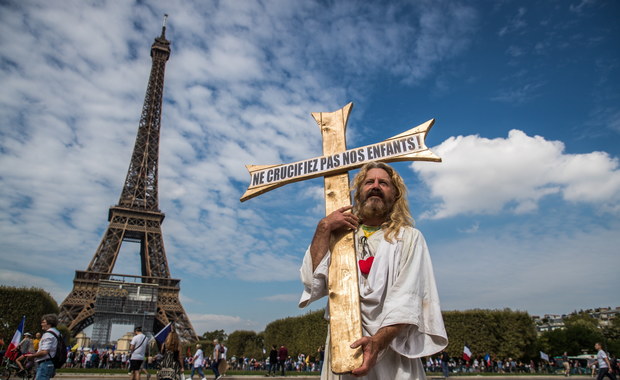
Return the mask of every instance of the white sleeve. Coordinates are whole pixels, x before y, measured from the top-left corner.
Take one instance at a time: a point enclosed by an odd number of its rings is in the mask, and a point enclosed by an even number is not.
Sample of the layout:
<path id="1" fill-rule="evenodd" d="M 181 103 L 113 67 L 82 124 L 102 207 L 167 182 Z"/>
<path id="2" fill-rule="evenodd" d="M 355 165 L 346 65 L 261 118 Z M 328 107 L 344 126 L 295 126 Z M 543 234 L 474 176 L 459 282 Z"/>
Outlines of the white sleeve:
<path id="1" fill-rule="evenodd" d="M 304 286 L 304 289 L 299 302 L 299 307 L 304 308 L 312 302 L 321 298 L 328 294 L 327 278 L 328 274 L 330 258 L 330 251 L 328 251 L 314 271 L 312 271 L 312 258 L 310 252 L 310 248 L 308 248 L 305 254 L 302 265 L 300 269 L 300 274 L 301 280 Z"/>

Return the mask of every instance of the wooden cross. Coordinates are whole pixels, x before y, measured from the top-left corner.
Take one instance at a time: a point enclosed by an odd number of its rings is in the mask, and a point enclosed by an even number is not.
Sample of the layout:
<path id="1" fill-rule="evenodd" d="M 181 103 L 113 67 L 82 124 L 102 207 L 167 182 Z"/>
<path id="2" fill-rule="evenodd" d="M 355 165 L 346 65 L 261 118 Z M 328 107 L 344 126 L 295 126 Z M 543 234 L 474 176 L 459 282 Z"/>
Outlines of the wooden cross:
<path id="1" fill-rule="evenodd" d="M 275 165 L 246 165 L 251 177 L 250 187 L 241 198 L 242 202 L 286 184 L 317 177 L 324 176 L 325 190 L 326 216 L 341 207 L 351 205 L 351 198 L 348 171 L 363 166 L 366 162 L 379 161 L 387 162 L 404 161 L 431 161 L 440 162 L 441 158 L 436 155 L 425 146 L 425 137 L 435 121 L 433 119 L 407 131 L 379 143 L 349 150 L 346 149 L 346 126 L 353 104 L 349 103 L 341 109 L 330 113 L 311 113 L 321 129 L 323 141 L 323 156 L 289 164 Z M 347 373 L 361 366 L 363 360 L 361 348 L 351 349 L 349 344 L 362 337 L 357 265 L 353 231 L 337 236 L 333 236 L 330 244 L 331 260 L 329 268 L 328 285 L 330 323 L 330 354 L 332 371 L 337 374 Z"/>

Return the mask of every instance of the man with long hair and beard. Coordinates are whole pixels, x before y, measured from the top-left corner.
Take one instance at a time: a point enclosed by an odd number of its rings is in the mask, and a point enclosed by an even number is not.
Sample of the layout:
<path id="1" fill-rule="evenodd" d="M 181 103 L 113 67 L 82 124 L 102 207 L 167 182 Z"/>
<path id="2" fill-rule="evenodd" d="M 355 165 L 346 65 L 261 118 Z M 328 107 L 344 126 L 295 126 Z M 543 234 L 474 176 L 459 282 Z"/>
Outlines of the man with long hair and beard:
<path id="1" fill-rule="evenodd" d="M 300 270 L 304 290 L 298 306 L 303 307 L 328 294 L 327 280 L 329 275 L 330 241 L 332 235 L 338 236 L 349 231 L 355 231 L 356 256 L 359 262 L 358 275 L 363 337 L 351 344 L 352 348 L 362 347 L 363 364 L 349 374 L 337 376 L 330 369 L 329 334 L 321 379 L 425 379 L 425 374 L 420 358 L 432 355 L 444 349 L 448 342 L 443 321 L 430 257 L 426 243 L 420 231 L 414 228 L 407 200 L 407 189 L 401 176 L 388 164 L 373 162 L 364 165 L 353 181 L 354 205 L 340 208 L 324 218 L 318 223 L 312 242 L 306 253 Z"/>

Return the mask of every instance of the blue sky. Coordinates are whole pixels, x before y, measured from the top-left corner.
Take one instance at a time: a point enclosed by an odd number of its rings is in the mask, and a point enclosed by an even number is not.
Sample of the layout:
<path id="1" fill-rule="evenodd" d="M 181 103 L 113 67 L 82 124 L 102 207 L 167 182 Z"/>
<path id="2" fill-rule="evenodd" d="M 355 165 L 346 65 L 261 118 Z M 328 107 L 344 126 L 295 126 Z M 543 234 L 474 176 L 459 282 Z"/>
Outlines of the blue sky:
<path id="1" fill-rule="evenodd" d="M 270 321 L 307 312 L 296 307 L 301 290 L 297 271 L 317 221 L 324 215 L 322 179 L 291 184 L 240 204 L 239 200 L 250 180 L 244 165 L 289 163 L 321 155 L 321 136 L 310 112 L 330 112 L 354 102 L 347 133 L 348 148 L 376 143 L 435 117 L 436 121 L 426 143 L 444 162 L 394 163 L 407 182 L 413 216 L 429 244 L 443 310 L 507 307 L 536 314 L 565 313 L 584 308 L 619 305 L 620 227 L 620 4 L 616 1 L 381 1 L 211 1 L 87 2 L 77 1 L 5 1 L 0 4 L 0 203 L 0 284 L 43 287 L 61 302 L 71 289 L 75 270 L 86 270 L 107 225 L 108 208 L 117 203 L 130 159 L 151 64 L 149 47 L 160 31 L 163 13 L 169 13 L 167 34 L 173 52 L 167 65 L 160 151 L 160 209 L 167 215 L 162 228 L 172 276 L 181 279 L 182 302 L 199 334 L 216 329 L 262 331 Z M 125 242 L 115 273 L 138 274 L 138 247 Z"/>

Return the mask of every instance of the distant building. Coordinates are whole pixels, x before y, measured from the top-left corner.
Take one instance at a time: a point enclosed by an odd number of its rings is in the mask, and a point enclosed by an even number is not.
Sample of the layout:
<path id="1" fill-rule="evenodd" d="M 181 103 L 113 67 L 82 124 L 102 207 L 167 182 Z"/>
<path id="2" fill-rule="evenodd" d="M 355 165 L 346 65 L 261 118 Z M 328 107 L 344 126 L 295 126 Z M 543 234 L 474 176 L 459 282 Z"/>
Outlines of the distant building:
<path id="1" fill-rule="evenodd" d="M 538 316 L 532 316 L 533 321 L 534 320 L 538 334 L 545 332 L 552 331 L 557 329 L 561 329 L 565 327 L 564 321 L 565 315 L 549 314 L 545 314 L 542 318 Z"/>
<path id="2" fill-rule="evenodd" d="M 91 338 L 87 337 L 85 333 L 81 332 L 76 335 L 76 344 L 78 348 L 86 348 L 91 346 Z"/>
<path id="3" fill-rule="evenodd" d="M 546 332 L 564 328 L 565 326 L 564 319 L 569 315 L 563 314 L 564 315 L 552 314 L 546 314 L 542 317 L 533 315 L 532 318 L 535 323 L 537 331 L 539 335 Z M 588 313 L 590 316 L 597 320 L 600 328 L 604 328 L 610 326 L 614 318 L 620 315 L 620 306 L 614 308 L 608 307 L 603 307 L 594 309 L 582 310 L 580 312 Z"/>
<path id="4" fill-rule="evenodd" d="M 129 350 L 131 341 L 134 336 L 133 332 L 128 332 L 120 338 L 117 342 L 116 352 L 119 353 L 128 353 L 131 351 Z"/>
<path id="5" fill-rule="evenodd" d="M 620 306 L 613 309 L 609 307 L 605 308 L 597 308 L 593 310 L 585 310 L 588 314 L 599 321 L 599 327 L 606 327 L 611 326 L 612 320 L 617 317 L 620 312 Z"/>

